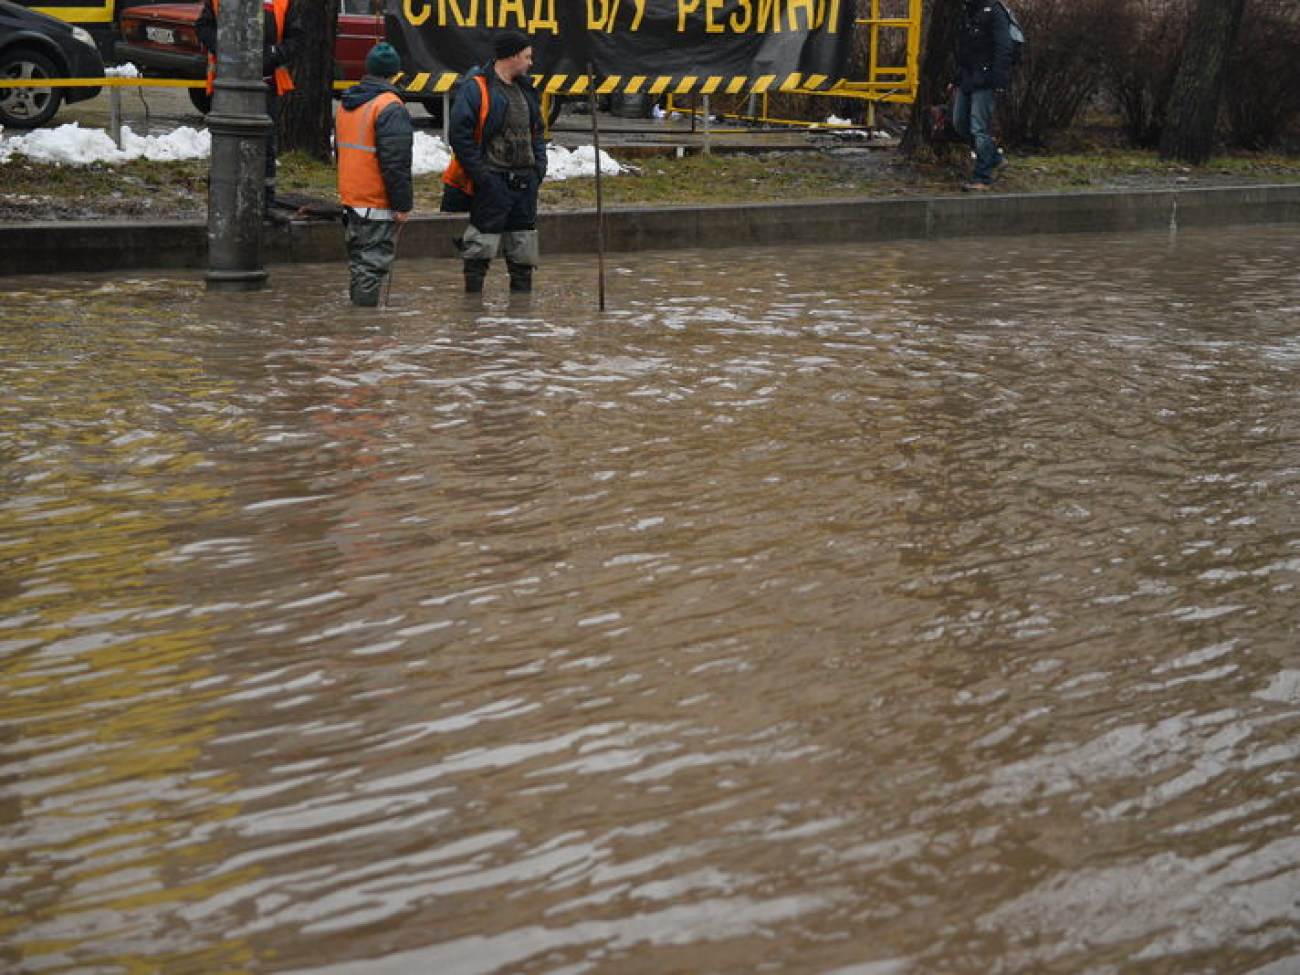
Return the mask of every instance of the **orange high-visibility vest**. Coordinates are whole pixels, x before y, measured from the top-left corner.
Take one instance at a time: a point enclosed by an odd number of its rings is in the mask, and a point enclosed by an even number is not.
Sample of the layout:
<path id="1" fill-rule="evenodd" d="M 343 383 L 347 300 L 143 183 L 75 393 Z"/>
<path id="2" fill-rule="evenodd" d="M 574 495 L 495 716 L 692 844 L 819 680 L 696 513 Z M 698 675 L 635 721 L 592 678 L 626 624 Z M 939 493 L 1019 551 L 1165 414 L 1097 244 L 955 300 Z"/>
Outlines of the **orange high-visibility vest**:
<path id="1" fill-rule="evenodd" d="M 264 0 L 264 13 L 274 15 L 276 27 L 275 43 L 279 44 L 283 42 L 290 0 Z M 295 89 L 289 70 L 283 67 L 277 67 L 274 72 L 277 93 L 283 95 Z M 209 96 L 213 94 L 217 60 L 214 54 L 208 53 L 207 92 Z M 211 0 L 214 16 L 218 14 L 220 0 Z"/>
<path id="2" fill-rule="evenodd" d="M 460 190 L 469 196 L 474 194 L 473 182 L 453 153 L 453 155 L 441 178 L 441 182 Z M 474 79 L 479 85 L 481 97 L 481 105 L 474 136 L 475 143 L 481 146 L 483 138 L 483 131 L 488 114 L 490 98 L 487 79 L 482 75 L 476 75 Z"/>
<path id="3" fill-rule="evenodd" d="M 373 208 L 388 209 L 390 205 L 377 154 L 376 123 L 379 116 L 389 105 L 402 104 L 401 98 L 393 92 L 384 92 L 358 108 L 349 110 L 340 105 L 336 113 L 335 125 L 338 160 L 338 188 L 341 201 L 347 206 L 357 209 Z"/>

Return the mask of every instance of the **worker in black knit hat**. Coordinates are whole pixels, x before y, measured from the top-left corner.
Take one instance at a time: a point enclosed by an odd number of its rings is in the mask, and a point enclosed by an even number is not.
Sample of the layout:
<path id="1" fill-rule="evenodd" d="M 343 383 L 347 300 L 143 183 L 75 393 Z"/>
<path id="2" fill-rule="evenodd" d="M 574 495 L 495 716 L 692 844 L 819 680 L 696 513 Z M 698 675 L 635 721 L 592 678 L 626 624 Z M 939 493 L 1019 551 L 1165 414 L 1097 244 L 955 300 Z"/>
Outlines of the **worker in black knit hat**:
<path id="1" fill-rule="evenodd" d="M 537 197 L 548 163 L 539 95 L 527 77 L 533 62 L 532 42 L 526 34 L 507 29 L 494 37 L 494 60 L 467 72 L 450 112 L 449 139 L 455 157 L 444 175 L 443 211 L 469 211 L 471 223 L 458 243 L 464 264 L 465 289 L 469 293 L 481 292 L 492 260 L 500 253 L 506 258 L 511 292 L 531 292 L 533 271 L 538 262 Z"/>

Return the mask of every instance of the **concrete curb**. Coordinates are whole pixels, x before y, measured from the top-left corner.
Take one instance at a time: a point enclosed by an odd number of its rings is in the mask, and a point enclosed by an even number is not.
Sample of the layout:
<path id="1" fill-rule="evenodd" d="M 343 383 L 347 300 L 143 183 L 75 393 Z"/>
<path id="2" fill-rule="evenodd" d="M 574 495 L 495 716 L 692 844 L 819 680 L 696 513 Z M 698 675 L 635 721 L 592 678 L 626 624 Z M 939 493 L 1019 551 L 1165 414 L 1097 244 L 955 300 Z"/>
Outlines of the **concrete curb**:
<path id="1" fill-rule="evenodd" d="M 978 236 L 1041 235 L 1300 222 L 1300 183 L 1238 187 L 1065 194 L 978 195 L 908 199 L 857 199 L 759 205 L 606 210 L 606 247 L 609 252 L 813 243 L 859 243 Z M 164 269 L 203 269 L 207 263 L 207 227 L 200 221 L 0 224 L 0 275 Z M 343 261 L 342 228 L 334 221 L 296 221 L 285 227 L 267 228 L 263 255 L 267 265 Z M 543 213 L 539 225 L 545 254 L 593 253 L 597 245 L 597 216 L 594 210 Z M 404 258 L 452 258 L 457 255 L 450 240 L 464 229 L 465 217 L 439 214 L 414 218 L 403 230 L 401 249 Z"/>

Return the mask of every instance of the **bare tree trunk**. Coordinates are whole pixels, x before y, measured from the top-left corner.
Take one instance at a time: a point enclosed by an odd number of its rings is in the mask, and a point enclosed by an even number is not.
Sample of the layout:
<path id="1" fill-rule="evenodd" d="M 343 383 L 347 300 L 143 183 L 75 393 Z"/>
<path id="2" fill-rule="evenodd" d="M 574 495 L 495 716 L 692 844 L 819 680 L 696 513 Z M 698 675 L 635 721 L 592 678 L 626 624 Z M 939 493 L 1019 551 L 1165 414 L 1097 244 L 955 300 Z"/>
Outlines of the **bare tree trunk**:
<path id="1" fill-rule="evenodd" d="M 1246 0 L 1197 0 L 1189 37 L 1182 54 L 1170 101 L 1167 120 L 1160 143 L 1160 156 L 1200 166 L 1208 160 L 1212 151 L 1229 59 L 1241 21 Z"/>
<path id="2" fill-rule="evenodd" d="M 279 123 L 280 144 L 283 151 L 301 151 L 316 159 L 328 161 L 331 157 L 331 137 L 333 116 L 332 89 L 335 76 L 334 52 L 340 0 L 295 0 L 292 11 L 303 31 L 302 51 L 291 66 L 295 88 L 282 102 Z"/>
<path id="3" fill-rule="evenodd" d="M 899 153 L 910 158 L 915 155 L 924 143 L 923 116 L 932 105 L 942 102 L 955 70 L 956 45 L 964 0 L 930 0 L 921 58 L 917 97 L 912 106 L 908 126 L 899 145 Z"/>

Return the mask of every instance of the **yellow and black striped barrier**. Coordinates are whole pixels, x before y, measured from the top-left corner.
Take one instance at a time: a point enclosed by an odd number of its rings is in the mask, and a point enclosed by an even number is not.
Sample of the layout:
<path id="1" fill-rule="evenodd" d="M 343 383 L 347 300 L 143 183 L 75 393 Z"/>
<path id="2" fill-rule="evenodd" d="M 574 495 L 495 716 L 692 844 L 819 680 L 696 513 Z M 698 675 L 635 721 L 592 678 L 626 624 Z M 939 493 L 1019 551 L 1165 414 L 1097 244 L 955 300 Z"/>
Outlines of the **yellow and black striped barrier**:
<path id="1" fill-rule="evenodd" d="M 558 75 L 540 76 L 535 83 L 545 102 L 563 96 L 587 96 L 592 88 L 599 97 L 618 93 L 643 94 L 666 98 L 671 109 L 686 114 L 709 115 L 708 102 L 710 95 L 749 95 L 758 97 L 763 105 L 755 115 L 730 115 L 737 121 L 799 127 L 814 123 L 770 117 L 767 100 L 775 94 L 802 94 L 882 100 L 911 101 L 911 92 L 906 89 L 864 95 L 862 84 L 818 75 L 768 75 L 753 79 L 746 76 L 605 76 L 593 84 L 586 75 Z M 205 89 L 207 80 L 109 76 L 100 78 L 43 79 L 0 79 L 0 87 L 35 88 L 86 87 L 109 88 L 113 97 L 111 135 L 120 146 L 119 90 L 127 88 Z M 393 83 L 413 98 L 436 96 L 447 98 L 461 77 L 453 73 L 398 75 Z M 705 106 L 702 111 L 675 103 L 678 98 L 703 96 Z M 340 81 L 332 83 L 335 91 L 343 91 L 356 82 Z M 444 111 L 444 131 L 448 120 Z"/>
<path id="2" fill-rule="evenodd" d="M 912 91 L 896 82 L 872 84 L 832 79 L 824 75 L 803 75 L 797 73 L 783 76 L 767 75 L 752 79 L 746 76 L 605 76 L 594 85 L 596 95 L 622 94 L 679 97 L 689 95 L 769 95 L 779 93 L 830 95 L 838 97 L 874 97 L 883 100 L 910 100 Z M 112 76 L 100 78 L 0 79 L 0 87 L 34 88 L 89 87 L 121 88 L 136 87 L 185 88 L 194 89 L 206 87 L 204 79 L 174 79 Z M 449 94 L 461 78 L 458 74 L 418 74 L 397 76 L 393 82 L 411 96 Z M 535 84 L 542 94 L 578 96 L 587 95 L 591 84 L 585 75 L 560 75 L 540 76 Z M 338 81 L 333 83 L 334 90 L 345 90 L 356 82 Z"/>

